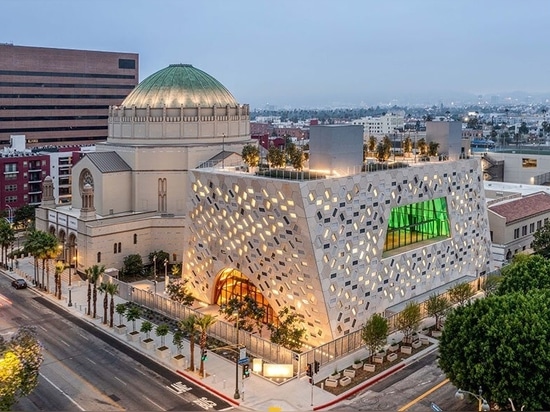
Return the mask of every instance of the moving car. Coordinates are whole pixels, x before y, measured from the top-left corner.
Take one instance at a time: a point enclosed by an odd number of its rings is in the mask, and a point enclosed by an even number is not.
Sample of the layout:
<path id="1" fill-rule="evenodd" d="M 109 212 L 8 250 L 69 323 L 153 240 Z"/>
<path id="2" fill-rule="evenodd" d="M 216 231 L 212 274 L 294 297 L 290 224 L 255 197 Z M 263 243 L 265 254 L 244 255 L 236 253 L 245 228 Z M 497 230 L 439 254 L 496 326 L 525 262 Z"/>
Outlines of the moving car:
<path id="1" fill-rule="evenodd" d="M 12 286 L 17 289 L 23 289 L 27 288 L 27 284 L 25 280 L 23 279 L 17 279 L 12 281 Z"/>

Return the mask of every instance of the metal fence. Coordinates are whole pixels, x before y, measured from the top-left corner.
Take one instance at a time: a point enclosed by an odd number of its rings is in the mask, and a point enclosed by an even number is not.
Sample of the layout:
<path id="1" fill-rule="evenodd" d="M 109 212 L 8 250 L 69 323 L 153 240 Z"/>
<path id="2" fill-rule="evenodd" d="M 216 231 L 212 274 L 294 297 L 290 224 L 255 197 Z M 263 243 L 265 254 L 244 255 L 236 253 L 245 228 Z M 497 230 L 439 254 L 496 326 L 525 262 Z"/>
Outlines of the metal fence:
<path id="1" fill-rule="evenodd" d="M 299 375 L 306 370 L 307 364 L 317 361 L 322 365 L 326 365 L 356 352 L 364 346 L 361 329 L 357 330 L 314 348 L 302 351 L 301 353 L 295 352 L 276 344 L 256 334 L 239 329 L 238 343 L 245 346 L 249 354 L 270 363 L 292 364 L 295 373 Z M 204 316 L 201 312 L 157 294 L 147 290 L 139 289 L 109 276 L 104 274 L 104 282 L 108 278 L 119 285 L 119 296 L 127 300 L 151 309 L 175 320 L 183 319 L 191 315 Z M 237 331 L 233 324 L 219 320 L 209 328 L 209 335 L 230 345 L 237 343 Z M 398 329 L 396 323 L 398 313 L 387 317 L 390 334 Z M 477 292 L 485 276 L 481 276 L 469 283 Z M 422 320 L 427 317 L 426 302 L 420 302 Z M 447 296 L 447 292 L 443 292 L 442 296 Z"/>

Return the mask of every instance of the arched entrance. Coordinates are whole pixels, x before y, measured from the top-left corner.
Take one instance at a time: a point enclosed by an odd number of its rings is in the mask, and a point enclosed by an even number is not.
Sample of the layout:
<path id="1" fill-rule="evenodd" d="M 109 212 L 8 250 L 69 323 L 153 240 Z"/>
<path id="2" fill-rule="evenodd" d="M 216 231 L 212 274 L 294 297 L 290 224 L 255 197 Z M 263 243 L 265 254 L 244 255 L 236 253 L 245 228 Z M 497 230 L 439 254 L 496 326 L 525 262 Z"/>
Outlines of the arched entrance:
<path id="1" fill-rule="evenodd" d="M 277 315 L 263 295 L 250 280 L 239 271 L 235 269 L 228 268 L 222 271 L 219 275 L 215 285 L 214 294 L 214 301 L 217 305 L 221 306 L 226 303 L 231 299 L 236 298 L 239 300 L 243 300 L 245 296 L 253 297 L 257 304 L 265 309 L 265 313 L 263 323 L 268 324 L 273 324 L 277 323 Z"/>

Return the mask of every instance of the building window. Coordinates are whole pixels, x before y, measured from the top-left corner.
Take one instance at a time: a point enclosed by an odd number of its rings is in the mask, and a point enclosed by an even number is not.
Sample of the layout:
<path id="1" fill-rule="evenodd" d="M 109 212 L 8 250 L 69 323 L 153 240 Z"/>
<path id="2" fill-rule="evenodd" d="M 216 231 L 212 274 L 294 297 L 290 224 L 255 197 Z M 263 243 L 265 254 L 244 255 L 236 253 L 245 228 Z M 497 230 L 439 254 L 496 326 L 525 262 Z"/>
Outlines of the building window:
<path id="1" fill-rule="evenodd" d="M 5 202 L 8 203 L 16 203 L 17 201 L 17 196 L 8 196 L 5 198 Z"/>
<path id="2" fill-rule="evenodd" d="M 158 211 L 161 213 L 166 213 L 167 211 L 167 179 L 165 178 L 159 178 L 158 181 Z"/>
<path id="3" fill-rule="evenodd" d="M 101 252 L 98 252 L 97 255 L 97 263 L 101 263 Z"/>
<path id="4" fill-rule="evenodd" d="M 122 59 L 122 58 L 118 60 L 119 69 L 135 69 L 136 67 L 136 61 L 133 59 Z"/>
<path id="5" fill-rule="evenodd" d="M 525 168 L 536 168 L 537 166 L 537 159 L 527 158 L 522 158 L 522 167 Z"/>
<path id="6" fill-rule="evenodd" d="M 137 234 L 134 234 L 133 238 L 134 240 L 133 239 L 134 244 L 137 244 L 138 236 Z"/>
<path id="7" fill-rule="evenodd" d="M 117 245 L 118 244 L 114 243 L 113 251 L 116 255 L 117 251 Z"/>
<path id="8" fill-rule="evenodd" d="M 535 230 L 535 223 L 531 223 L 530 226 L 530 233 L 533 233 Z"/>
<path id="9" fill-rule="evenodd" d="M 121 242 L 118 242 L 118 253 L 121 253 Z"/>
<path id="10" fill-rule="evenodd" d="M 450 227 L 446 199 L 445 197 L 430 200 L 393 208 L 390 213 L 384 251 L 388 251 L 423 241 L 450 237 Z"/>
<path id="11" fill-rule="evenodd" d="M 538 221 L 537 222 L 537 230 L 541 229 L 542 225 L 542 221 L 540 220 Z"/>
<path id="12" fill-rule="evenodd" d="M 5 191 L 9 192 L 10 191 L 17 191 L 17 186 L 16 184 L 12 184 L 10 185 L 6 185 L 5 187 Z"/>
<path id="13" fill-rule="evenodd" d="M 174 252 L 172 258 L 174 263 L 175 262 L 177 261 L 177 254 L 175 253 Z"/>
<path id="14" fill-rule="evenodd" d="M 522 228 L 522 236 L 526 236 L 527 234 L 527 225 L 524 225 Z"/>
<path id="15" fill-rule="evenodd" d="M 520 236 L 519 232 L 520 230 L 521 229 L 518 228 L 514 229 L 514 239 L 518 239 Z"/>
<path id="16" fill-rule="evenodd" d="M 5 166 L 5 172 L 8 173 L 13 172 L 17 172 L 17 164 L 15 163 L 7 163 L 3 166 Z"/>

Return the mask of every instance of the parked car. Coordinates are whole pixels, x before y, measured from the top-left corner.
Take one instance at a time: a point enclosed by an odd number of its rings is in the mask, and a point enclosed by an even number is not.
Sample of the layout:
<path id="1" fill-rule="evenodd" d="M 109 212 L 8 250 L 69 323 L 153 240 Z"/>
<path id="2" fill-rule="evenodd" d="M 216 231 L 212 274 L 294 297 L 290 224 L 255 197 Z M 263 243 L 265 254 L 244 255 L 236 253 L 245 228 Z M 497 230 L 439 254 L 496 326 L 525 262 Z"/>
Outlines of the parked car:
<path id="1" fill-rule="evenodd" d="M 17 279 L 12 281 L 12 286 L 17 289 L 23 289 L 27 288 L 27 284 L 25 280 L 23 279 Z"/>

